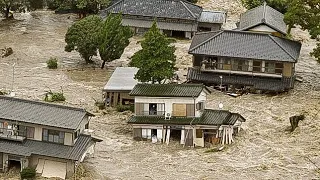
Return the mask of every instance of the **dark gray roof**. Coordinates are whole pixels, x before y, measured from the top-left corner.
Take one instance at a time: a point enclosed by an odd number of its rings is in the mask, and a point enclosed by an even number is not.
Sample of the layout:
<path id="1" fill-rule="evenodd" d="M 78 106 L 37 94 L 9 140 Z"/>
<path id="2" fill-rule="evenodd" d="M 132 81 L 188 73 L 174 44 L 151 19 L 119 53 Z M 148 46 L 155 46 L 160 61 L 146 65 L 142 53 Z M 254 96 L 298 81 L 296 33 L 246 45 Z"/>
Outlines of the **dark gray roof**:
<path id="1" fill-rule="evenodd" d="M 235 124 L 237 120 L 243 122 L 247 121 L 240 114 L 236 113 L 232 113 L 228 111 L 224 110 L 219 110 L 205 109 L 201 116 L 202 117 L 171 117 L 170 120 L 163 118 L 165 117 L 157 116 L 133 116 L 129 118 L 128 123 L 133 124 L 164 124 L 185 125 L 213 125 L 217 126 L 222 125 L 233 125 Z"/>
<path id="2" fill-rule="evenodd" d="M 198 97 L 203 90 L 204 90 L 208 93 L 210 92 L 204 85 L 200 84 L 137 84 L 129 94 L 132 96 L 139 96 L 160 97 Z"/>
<path id="3" fill-rule="evenodd" d="M 199 18 L 202 11 L 202 8 L 186 1 L 180 0 L 120 0 L 101 12 L 101 15 L 103 18 L 107 16 L 108 13 L 119 13 L 133 15 L 144 16 L 149 17 L 153 17 L 173 18 L 191 20 L 196 20 Z"/>
<path id="4" fill-rule="evenodd" d="M 68 146 L 60 144 L 53 143 L 40 141 L 30 140 L 26 140 L 22 142 L 13 141 L 0 139 L 0 152 L 18 155 L 24 156 L 39 155 L 58 158 L 74 160 L 79 160 L 89 146 L 96 142 L 100 142 L 102 140 L 99 140 L 88 135 L 80 135 L 74 145 L 75 146 Z"/>
<path id="5" fill-rule="evenodd" d="M 297 62 L 300 54 L 301 47 L 301 43 L 283 38 L 280 38 L 269 34 L 248 32 L 244 31 L 237 31 L 225 30 L 218 33 L 213 32 L 213 36 L 206 38 L 209 36 L 203 37 L 206 35 L 200 34 L 196 34 L 193 38 L 196 42 L 191 44 L 195 44 L 189 49 L 189 54 L 209 55 L 216 56 L 229 57 L 233 57 L 251 59 L 269 60 L 274 61 L 293 62 Z"/>
<path id="6" fill-rule="evenodd" d="M 240 16 L 239 30 L 247 30 L 262 24 L 264 24 L 277 31 L 283 34 L 286 34 L 287 28 L 287 27 L 283 19 L 284 15 L 278 11 L 272 8 L 265 3 L 262 5 L 247 11 Z"/>
<path id="7" fill-rule="evenodd" d="M 210 31 L 206 32 L 201 32 L 196 34 L 192 39 L 192 41 L 189 49 L 193 49 L 196 46 L 202 43 L 210 38 L 214 36 L 218 33 L 220 33 L 220 31 Z"/>
<path id="8" fill-rule="evenodd" d="M 197 30 L 197 23 L 179 23 L 167 21 L 163 21 L 157 20 L 157 27 L 160 29 L 166 30 L 185 31 L 196 32 Z M 142 19 L 124 18 L 122 20 L 122 25 L 126 26 L 137 27 L 145 28 L 149 28 L 152 26 L 153 22 L 152 18 L 151 20 Z"/>
<path id="9" fill-rule="evenodd" d="M 0 119 L 3 119 L 28 123 L 38 124 L 42 125 L 62 128 L 69 129 L 77 129 L 79 125 L 85 116 L 85 115 L 94 116 L 83 109 L 47 103 L 28 100 L 9 97 L 4 96 L 0 96 Z"/>
<path id="10" fill-rule="evenodd" d="M 193 68 L 189 68 L 188 70 L 187 79 L 189 82 L 209 84 L 220 84 L 221 82 L 220 76 L 222 76 L 222 84 L 242 85 L 243 86 L 251 86 L 254 88 L 252 89 L 260 90 L 273 91 L 277 92 L 286 91 L 292 88 L 294 83 L 295 77 L 289 78 L 270 78 L 254 76 L 247 76 L 227 73 L 227 74 L 211 72 L 203 72 L 199 69 Z"/>

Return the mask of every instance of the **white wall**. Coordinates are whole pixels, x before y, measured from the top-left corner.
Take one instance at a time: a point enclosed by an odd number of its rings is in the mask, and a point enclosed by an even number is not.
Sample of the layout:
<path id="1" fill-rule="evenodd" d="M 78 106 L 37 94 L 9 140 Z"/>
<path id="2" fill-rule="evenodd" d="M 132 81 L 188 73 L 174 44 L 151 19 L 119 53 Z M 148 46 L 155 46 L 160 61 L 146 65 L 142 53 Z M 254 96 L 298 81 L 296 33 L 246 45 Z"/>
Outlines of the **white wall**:
<path id="1" fill-rule="evenodd" d="M 173 105 L 174 103 L 187 104 L 195 104 L 195 108 L 198 102 L 206 101 L 206 94 L 203 90 L 199 96 L 200 97 L 191 98 L 193 97 L 146 97 L 136 96 L 135 99 L 135 103 L 164 103 L 165 105 L 165 113 L 172 113 L 173 109 Z M 195 116 L 198 117 L 200 116 L 200 111 L 196 110 L 195 112 Z M 148 109 L 147 110 L 148 112 Z"/>
<path id="2" fill-rule="evenodd" d="M 257 31 L 264 32 L 268 32 L 272 33 L 273 32 L 277 32 L 277 31 L 265 25 L 262 25 L 255 27 L 249 30 L 252 31 Z"/>

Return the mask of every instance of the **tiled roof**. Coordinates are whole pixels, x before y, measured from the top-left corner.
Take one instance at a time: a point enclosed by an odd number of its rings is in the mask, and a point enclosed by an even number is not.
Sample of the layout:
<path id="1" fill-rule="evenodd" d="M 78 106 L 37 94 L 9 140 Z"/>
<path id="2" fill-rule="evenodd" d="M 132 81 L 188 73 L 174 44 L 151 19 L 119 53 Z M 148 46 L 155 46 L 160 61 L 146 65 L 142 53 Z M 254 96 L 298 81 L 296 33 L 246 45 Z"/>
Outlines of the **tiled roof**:
<path id="1" fill-rule="evenodd" d="M 95 139 L 88 135 L 80 135 L 74 145 L 75 146 L 66 146 L 66 145 L 47 142 L 31 140 L 26 140 L 22 142 L 13 141 L 5 140 L 0 139 L 0 152 L 24 156 L 39 155 L 58 158 L 74 160 L 79 160 L 89 146 L 96 142 L 100 142 L 102 140 Z"/>
<path id="2" fill-rule="evenodd" d="M 203 10 L 199 19 L 198 18 L 198 22 L 211 23 L 216 23 L 223 24 L 226 20 L 226 12 L 220 11 L 215 11 Z"/>
<path id="3" fill-rule="evenodd" d="M 189 49 L 192 49 L 198 45 L 202 43 L 210 38 L 214 36 L 218 33 L 220 33 L 220 31 L 208 31 L 206 32 L 202 32 L 198 33 L 194 36 L 193 36 L 191 44 Z"/>
<path id="4" fill-rule="evenodd" d="M 197 24 L 195 23 L 179 23 L 167 21 L 161 21 L 157 20 L 157 26 L 159 29 L 168 30 L 183 31 L 187 31 L 196 32 L 197 30 Z M 152 26 L 153 22 L 153 20 L 135 19 L 122 18 L 122 25 L 126 26 L 137 27 L 145 28 L 149 28 Z"/>
<path id="5" fill-rule="evenodd" d="M 132 67 L 117 67 L 108 81 L 103 90 L 106 91 L 121 91 L 125 90 L 128 91 L 132 90 L 134 86 L 138 83 L 138 80 L 134 79 L 134 77 L 138 70 L 138 68 Z"/>
<path id="6" fill-rule="evenodd" d="M 248 32 L 244 31 L 237 31 L 225 30 L 218 33 L 213 32 L 213 36 L 209 37 L 202 34 L 196 34 L 193 38 L 195 42 L 189 50 L 189 54 L 207 55 L 227 57 L 233 57 L 251 59 L 269 60 L 274 61 L 293 62 L 297 62 L 300 54 L 301 47 L 301 43 L 282 38 L 277 37 L 269 34 Z"/>
<path id="7" fill-rule="evenodd" d="M 108 13 L 120 13 L 125 14 L 142 16 L 151 17 L 156 17 L 171 18 L 191 20 L 196 20 L 199 18 L 202 11 L 202 8 L 186 1 L 180 0 L 120 0 L 101 12 L 101 17 L 106 17 Z"/>
<path id="8" fill-rule="evenodd" d="M 284 15 L 276 10 L 272 8 L 265 3 L 262 5 L 247 11 L 240 16 L 239 30 L 247 30 L 262 24 L 264 24 L 279 32 L 286 35 L 287 27 L 283 19 Z"/>
<path id="9" fill-rule="evenodd" d="M 129 118 L 128 123 L 133 124 L 162 124 L 183 125 L 218 125 L 216 126 L 223 125 L 233 125 L 235 124 L 237 120 L 244 122 L 246 121 L 240 114 L 236 113 L 232 113 L 228 111 L 224 110 L 217 110 L 205 109 L 201 116 L 202 117 L 172 117 L 169 119 L 165 119 L 164 117 L 158 116 L 133 116 Z"/>
<path id="10" fill-rule="evenodd" d="M 203 90 L 207 91 L 209 94 L 209 90 L 206 87 L 201 84 L 137 84 L 129 94 L 132 96 L 139 96 L 160 97 L 198 97 Z"/>
<path id="11" fill-rule="evenodd" d="M 252 76 L 248 76 L 232 74 L 227 74 L 211 72 L 203 72 L 199 69 L 193 68 L 189 68 L 188 70 L 187 79 L 188 81 L 196 83 L 213 84 L 220 84 L 221 80 L 220 76 L 222 76 L 222 84 L 229 84 L 236 85 L 251 86 L 255 89 L 257 90 L 276 91 L 276 92 L 289 90 L 289 89 L 293 87 L 294 80 L 294 76 L 293 78 L 271 78 Z"/>
<path id="12" fill-rule="evenodd" d="M 15 98 L 3 96 L 0 96 L 0 119 L 16 121 L 43 125 L 68 129 L 77 129 L 79 125 L 85 116 L 85 115 L 94 116 L 83 109 L 59 105 L 48 103 L 34 101 Z"/>

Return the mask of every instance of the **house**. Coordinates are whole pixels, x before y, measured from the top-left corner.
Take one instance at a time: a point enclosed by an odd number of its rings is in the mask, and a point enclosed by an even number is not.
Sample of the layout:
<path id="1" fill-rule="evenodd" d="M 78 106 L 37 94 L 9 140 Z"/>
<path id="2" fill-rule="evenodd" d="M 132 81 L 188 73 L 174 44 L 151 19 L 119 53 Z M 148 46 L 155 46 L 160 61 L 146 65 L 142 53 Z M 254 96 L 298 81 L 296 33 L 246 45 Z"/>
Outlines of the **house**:
<path id="1" fill-rule="evenodd" d="M 6 172 L 11 167 L 15 165 L 19 166 L 21 170 L 26 167 L 36 168 L 37 173 L 41 173 L 45 177 L 58 177 L 63 179 L 67 177 L 71 177 L 75 171 L 76 165 L 82 162 L 87 153 L 93 153 L 95 144 L 101 140 L 93 137 L 87 133 L 88 131 L 90 118 L 94 115 L 82 109 L 53 104 L 15 98 L 10 97 L 0 96 L 0 171 Z"/>
<path id="2" fill-rule="evenodd" d="M 203 83 L 207 85 L 218 85 L 230 88 L 249 88 L 255 90 L 269 91 L 278 92 L 287 91 L 294 87 L 295 75 L 295 65 L 298 60 L 301 48 L 301 43 L 283 38 L 267 33 L 259 33 L 244 31 L 225 30 L 222 31 L 199 33 L 195 35 L 189 49 L 189 54 L 193 54 L 193 67 L 188 69 L 187 80 L 194 83 Z"/>
<path id="3" fill-rule="evenodd" d="M 171 138 L 176 139 L 185 146 L 197 146 L 204 147 L 206 142 L 215 143 L 225 143 L 230 144 L 233 140 L 232 135 L 237 133 L 241 124 L 245 119 L 239 114 L 223 110 L 215 110 L 205 109 L 206 96 L 211 92 L 206 87 L 200 84 L 137 84 L 129 94 L 135 97 L 135 115 L 129 118 L 128 123 L 132 125 L 133 129 L 133 138 L 139 140 L 146 140 L 150 139 L 154 142 L 166 142 L 168 145 Z"/>
<path id="4" fill-rule="evenodd" d="M 183 0 L 120 0 L 109 7 L 101 12 L 101 16 L 104 18 L 111 13 L 113 14 L 122 13 L 123 18 L 122 23 L 123 25 L 131 27 L 135 33 L 144 33 L 150 28 L 154 20 L 156 20 L 158 28 L 164 33 L 169 36 L 177 36 L 191 39 L 195 32 L 207 30 L 211 31 L 216 30 L 220 30 L 222 25 L 226 20 L 226 13 L 221 11 L 210 11 L 204 10 L 199 6 Z"/>
<path id="5" fill-rule="evenodd" d="M 281 37 L 286 36 L 287 32 L 287 26 L 284 21 L 284 15 L 280 12 L 267 5 L 265 1 L 263 4 L 259 6 L 249 10 L 242 14 L 241 14 L 237 29 L 241 31 L 249 31 L 258 32 L 269 33 L 276 36 L 280 36 Z"/>
<path id="6" fill-rule="evenodd" d="M 138 82 L 138 80 L 134 79 L 134 77 L 138 70 L 138 68 L 132 67 L 117 67 L 110 78 L 105 86 L 104 85 L 103 91 L 107 104 L 114 107 L 118 105 L 119 103 L 120 105 L 133 104 L 134 102 L 134 97 L 130 96 L 129 93 Z"/>

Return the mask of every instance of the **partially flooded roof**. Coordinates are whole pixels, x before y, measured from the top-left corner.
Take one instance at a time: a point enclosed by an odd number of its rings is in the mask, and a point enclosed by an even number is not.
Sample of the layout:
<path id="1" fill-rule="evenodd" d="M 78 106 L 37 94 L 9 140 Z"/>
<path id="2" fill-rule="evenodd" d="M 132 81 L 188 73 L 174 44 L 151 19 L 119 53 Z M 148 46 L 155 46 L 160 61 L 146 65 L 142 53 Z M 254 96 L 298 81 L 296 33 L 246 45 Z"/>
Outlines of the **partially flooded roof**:
<path id="1" fill-rule="evenodd" d="M 109 80 L 105 86 L 103 90 L 106 91 L 131 91 L 133 88 L 138 82 L 138 80 L 134 79 L 134 77 L 138 70 L 138 68 L 132 67 L 117 67 L 113 73 Z"/>

